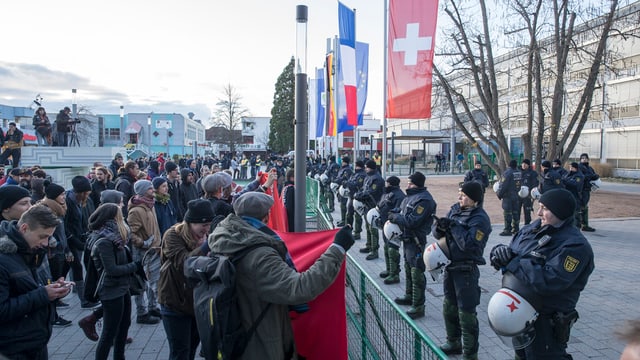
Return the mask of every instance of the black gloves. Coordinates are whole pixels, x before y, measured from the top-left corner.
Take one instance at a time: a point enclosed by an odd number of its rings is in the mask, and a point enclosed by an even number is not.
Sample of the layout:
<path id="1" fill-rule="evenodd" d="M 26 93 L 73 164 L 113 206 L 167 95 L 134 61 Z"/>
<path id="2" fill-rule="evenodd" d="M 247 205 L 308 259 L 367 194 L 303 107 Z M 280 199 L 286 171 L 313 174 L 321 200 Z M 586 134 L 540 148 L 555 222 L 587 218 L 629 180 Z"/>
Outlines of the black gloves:
<path id="1" fill-rule="evenodd" d="M 436 223 L 436 228 L 439 232 L 444 233 L 446 233 L 451 227 L 455 222 L 455 220 L 446 217 L 438 218 L 438 219 Z"/>
<path id="2" fill-rule="evenodd" d="M 342 247 L 346 251 L 348 251 L 355 241 L 352 235 L 350 226 L 344 226 L 335 235 L 333 243 Z"/>
<path id="3" fill-rule="evenodd" d="M 498 270 L 507 265 L 515 255 L 513 251 L 511 250 L 509 246 L 503 244 L 499 244 L 492 249 L 490 253 L 490 262 L 493 267 Z"/>
<path id="4" fill-rule="evenodd" d="M 397 223 L 397 218 L 402 215 L 396 213 L 389 213 L 388 216 L 388 221 L 390 221 L 392 223 Z"/>
<path id="5" fill-rule="evenodd" d="M 143 280 L 147 281 L 147 277 L 145 272 L 144 267 L 140 261 L 135 261 L 137 262 L 134 262 L 136 266 L 136 271 L 135 271 L 138 275 L 142 277 Z"/>

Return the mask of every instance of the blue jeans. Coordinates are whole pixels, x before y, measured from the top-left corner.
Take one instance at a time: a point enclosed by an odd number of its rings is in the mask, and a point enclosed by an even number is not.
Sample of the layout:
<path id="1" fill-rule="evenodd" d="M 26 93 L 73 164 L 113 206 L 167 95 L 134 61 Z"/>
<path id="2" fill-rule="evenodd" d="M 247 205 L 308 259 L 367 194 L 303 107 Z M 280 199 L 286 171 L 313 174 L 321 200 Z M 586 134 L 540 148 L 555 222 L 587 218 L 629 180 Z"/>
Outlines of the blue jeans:
<path id="1" fill-rule="evenodd" d="M 169 359 L 174 360 L 192 360 L 195 358 L 196 350 L 200 340 L 195 317 L 172 311 L 161 304 L 162 321 L 170 348 L 170 352 Z"/>

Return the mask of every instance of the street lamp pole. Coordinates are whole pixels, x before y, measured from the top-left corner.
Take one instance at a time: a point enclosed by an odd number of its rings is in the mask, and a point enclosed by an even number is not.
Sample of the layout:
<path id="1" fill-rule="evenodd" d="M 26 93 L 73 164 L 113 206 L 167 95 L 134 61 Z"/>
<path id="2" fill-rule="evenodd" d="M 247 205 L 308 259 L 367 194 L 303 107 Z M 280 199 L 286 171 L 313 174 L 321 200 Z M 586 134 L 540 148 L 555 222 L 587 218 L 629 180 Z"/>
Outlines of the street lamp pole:
<path id="1" fill-rule="evenodd" d="M 124 106 L 122 105 L 120 105 L 120 134 L 119 132 L 120 144 L 118 145 L 122 146 L 123 145 L 125 140 L 124 135 Z"/>
<path id="2" fill-rule="evenodd" d="M 148 149 L 149 147 L 148 153 L 149 159 L 151 156 L 151 119 L 152 121 L 151 114 L 150 114 L 147 119 L 147 125 Z"/>
<path id="3" fill-rule="evenodd" d="M 294 65 L 295 81 L 295 146 L 294 169 L 294 182 L 295 186 L 294 199 L 294 204 L 296 211 L 293 227 L 295 232 L 306 232 L 306 226 L 306 144 L 308 121 L 307 76 L 306 72 L 307 66 L 307 35 L 308 7 L 305 5 L 296 5 L 296 61 Z"/>

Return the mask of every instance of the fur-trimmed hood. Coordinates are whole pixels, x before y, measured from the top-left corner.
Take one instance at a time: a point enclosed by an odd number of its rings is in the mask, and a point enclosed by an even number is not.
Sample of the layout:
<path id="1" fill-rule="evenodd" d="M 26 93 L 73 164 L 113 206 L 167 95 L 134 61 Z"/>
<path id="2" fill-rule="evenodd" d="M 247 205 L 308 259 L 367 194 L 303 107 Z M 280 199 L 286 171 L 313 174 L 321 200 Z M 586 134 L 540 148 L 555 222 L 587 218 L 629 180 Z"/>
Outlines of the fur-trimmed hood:
<path id="1" fill-rule="evenodd" d="M 9 234 L 13 232 L 14 227 L 13 225 L 18 223 L 15 221 L 2 221 L 0 224 L 0 253 L 7 254 L 14 254 L 18 252 L 18 246 L 15 241 L 9 238 Z"/>

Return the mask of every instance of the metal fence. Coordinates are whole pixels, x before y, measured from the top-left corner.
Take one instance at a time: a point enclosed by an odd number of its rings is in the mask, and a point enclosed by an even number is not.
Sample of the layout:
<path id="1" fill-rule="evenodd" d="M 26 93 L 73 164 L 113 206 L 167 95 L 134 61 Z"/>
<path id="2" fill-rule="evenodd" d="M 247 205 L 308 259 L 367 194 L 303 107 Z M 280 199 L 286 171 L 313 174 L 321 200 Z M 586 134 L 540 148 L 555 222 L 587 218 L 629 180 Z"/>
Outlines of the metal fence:
<path id="1" fill-rule="evenodd" d="M 347 255 L 346 288 L 346 301 L 349 359 L 370 359 L 374 360 L 383 359 L 399 360 L 412 359 L 447 359 L 447 357 L 438 347 L 382 290 L 353 258 Z M 320 198 L 319 182 L 307 177 L 307 230 L 315 230 L 330 229 L 334 227 L 332 215 L 328 211 L 327 207 Z"/>

